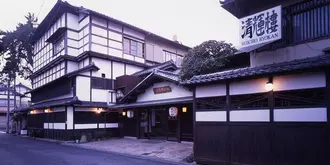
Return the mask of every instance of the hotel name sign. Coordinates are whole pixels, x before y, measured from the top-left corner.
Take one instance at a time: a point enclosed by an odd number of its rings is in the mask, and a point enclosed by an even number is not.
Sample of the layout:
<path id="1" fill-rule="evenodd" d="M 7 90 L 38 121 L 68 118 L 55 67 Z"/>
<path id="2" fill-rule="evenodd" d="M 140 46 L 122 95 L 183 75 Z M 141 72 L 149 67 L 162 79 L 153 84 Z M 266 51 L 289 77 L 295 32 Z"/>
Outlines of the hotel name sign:
<path id="1" fill-rule="evenodd" d="M 154 94 L 158 94 L 171 92 L 171 87 L 169 86 L 163 86 L 165 87 L 161 87 L 153 88 Z"/>
<path id="2" fill-rule="evenodd" d="M 281 39 L 282 35 L 281 27 L 282 27 L 281 21 L 282 17 L 282 13 L 281 12 L 282 6 L 279 6 L 272 8 L 243 18 L 239 19 L 240 25 L 240 45 L 242 48 L 260 44 L 264 43 L 268 43 L 276 40 Z"/>

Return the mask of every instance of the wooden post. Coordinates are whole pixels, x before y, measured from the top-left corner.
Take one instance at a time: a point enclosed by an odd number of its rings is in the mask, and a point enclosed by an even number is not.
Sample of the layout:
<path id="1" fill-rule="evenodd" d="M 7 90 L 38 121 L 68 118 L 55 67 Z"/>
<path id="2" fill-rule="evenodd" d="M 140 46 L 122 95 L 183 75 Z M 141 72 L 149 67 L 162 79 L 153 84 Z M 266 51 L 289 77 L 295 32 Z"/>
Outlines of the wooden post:
<path id="1" fill-rule="evenodd" d="M 327 133 L 326 137 L 327 141 L 326 140 L 327 145 L 326 150 L 326 155 L 328 155 L 330 154 L 330 72 L 329 70 L 330 68 L 327 68 L 326 71 L 326 92 L 325 96 L 326 95 L 325 99 L 327 110 Z M 329 156 L 327 156 L 327 164 L 329 164 L 330 162 L 330 160 Z"/>
<path id="2" fill-rule="evenodd" d="M 227 149 L 227 163 L 230 163 L 231 161 L 231 133 L 230 116 L 230 106 L 231 108 L 230 102 L 231 104 L 230 98 L 230 94 L 229 89 L 230 91 L 230 86 L 229 82 L 226 82 L 226 117 L 227 123 L 226 121 L 227 125 L 227 147 L 226 145 Z"/>
<path id="3" fill-rule="evenodd" d="M 270 153 L 274 153 L 274 128 L 275 130 L 274 125 L 275 127 L 274 118 L 274 94 L 273 90 L 271 91 L 269 91 L 268 96 L 268 104 L 270 115 L 269 113 L 270 117 L 269 125 L 270 141 Z M 275 164 L 275 158 L 273 154 L 271 154 L 270 156 L 272 163 L 270 164 Z M 269 77 L 269 81 L 272 82 L 273 77 Z"/>
<path id="4" fill-rule="evenodd" d="M 176 129 L 177 137 L 177 142 L 181 143 L 181 115 L 182 105 L 179 110 L 178 108 L 177 123 L 177 131 Z"/>

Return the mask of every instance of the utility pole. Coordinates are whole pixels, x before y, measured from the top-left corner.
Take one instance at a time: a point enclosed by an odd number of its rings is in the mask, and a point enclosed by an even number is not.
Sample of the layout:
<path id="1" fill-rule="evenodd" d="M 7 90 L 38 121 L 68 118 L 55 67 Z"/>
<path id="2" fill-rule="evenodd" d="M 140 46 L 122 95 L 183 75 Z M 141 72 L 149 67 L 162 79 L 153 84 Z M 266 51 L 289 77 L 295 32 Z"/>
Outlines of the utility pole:
<path id="1" fill-rule="evenodd" d="M 6 133 L 9 134 L 9 125 L 10 111 L 10 77 L 8 78 L 7 87 L 7 107 L 6 122 Z"/>

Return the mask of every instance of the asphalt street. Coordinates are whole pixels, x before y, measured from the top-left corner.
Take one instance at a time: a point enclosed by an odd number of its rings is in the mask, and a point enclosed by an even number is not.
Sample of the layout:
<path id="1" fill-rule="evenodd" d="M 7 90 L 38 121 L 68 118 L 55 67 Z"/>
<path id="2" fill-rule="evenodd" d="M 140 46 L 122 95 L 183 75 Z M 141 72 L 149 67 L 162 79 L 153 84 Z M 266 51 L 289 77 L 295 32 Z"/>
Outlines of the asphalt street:
<path id="1" fill-rule="evenodd" d="M 91 150 L 78 148 L 70 146 L 63 145 L 51 142 L 42 141 L 36 140 L 30 138 L 8 135 L 0 131 L 0 165 L 160 165 L 171 164 L 166 162 L 153 160 L 143 159 L 136 157 L 127 156 Z"/>

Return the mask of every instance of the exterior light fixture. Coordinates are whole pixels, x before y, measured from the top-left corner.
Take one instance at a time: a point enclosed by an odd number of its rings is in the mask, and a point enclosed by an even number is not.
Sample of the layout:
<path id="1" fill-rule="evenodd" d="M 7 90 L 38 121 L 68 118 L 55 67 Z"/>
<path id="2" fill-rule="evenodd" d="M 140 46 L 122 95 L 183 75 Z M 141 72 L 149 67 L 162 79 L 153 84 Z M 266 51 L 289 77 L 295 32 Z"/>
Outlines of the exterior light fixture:
<path id="1" fill-rule="evenodd" d="M 48 113 L 51 111 L 49 109 L 44 109 L 46 110 L 43 112 Z"/>
<path id="2" fill-rule="evenodd" d="M 269 81 L 265 84 L 265 87 L 266 91 L 272 91 L 274 88 L 273 82 L 271 77 L 270 79 L 269 77 Z"/>
<path id="3" fill-rule="evenodd" d="M 29 112 L 31 113 L 29 114 L 35 114 L 35 110 L 33 110 Z"/>
<path id="4" fill-rule="evenodd" d="M 122 113 L 122 116 L 126 116 L 126 112 L 124 110 Z"/>
<path id="5" fill-rule="evenodd" d="M 182 107 L 182 112 L 185 113 L 187 112 L 187 107 Z"/>
<path id="6" fill-rule="evenodd" d="M 99 114 L 102 112 L 102 108 L 97 108 L 95 112 Z"/>
<path id="7" fill-rule="evenodd" d="M 130 110 L 128 110 L 127 113 L 127 117 L 129 118 L 133 118 L 134 116 L 134 111 Z"/>

